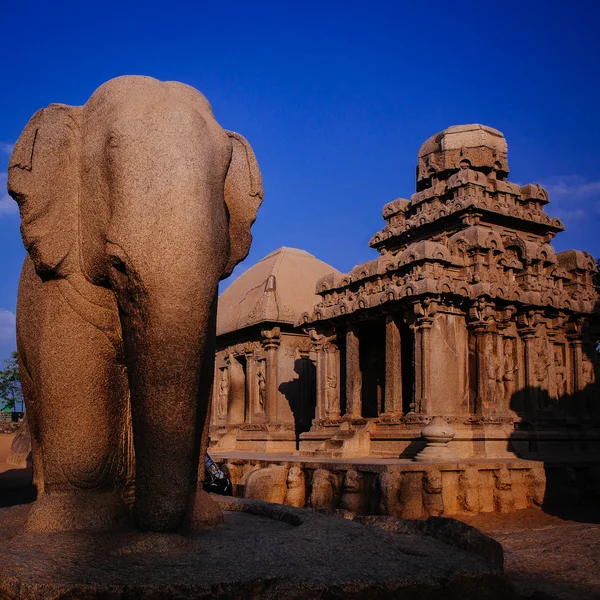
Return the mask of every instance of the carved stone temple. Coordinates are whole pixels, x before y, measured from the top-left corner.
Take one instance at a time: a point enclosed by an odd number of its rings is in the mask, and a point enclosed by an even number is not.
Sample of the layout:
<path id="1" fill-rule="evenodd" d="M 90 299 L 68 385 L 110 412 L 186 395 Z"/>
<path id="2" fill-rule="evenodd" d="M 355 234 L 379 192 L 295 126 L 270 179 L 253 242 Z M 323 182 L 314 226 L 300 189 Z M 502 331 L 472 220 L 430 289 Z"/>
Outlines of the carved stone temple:
<path id="1" fill-rule="evenodd" d="M 600 485 L 600 406 L 594 311 L 598 299 L 592 279 L 597 267 L 591 254 L 575 250 L 556 253 L 549 242 L 564 229 L 560 220 L 546 215 L 547 193 L 540 185 L 509 183 L 506 140 L 499 131 L 482 125 L 453 126 L 428 139 L 419 150 L 415 193 L 408 200 L 399 198 L 383 207 L 384 226 L 369 242 L 380 255 L 343 275 L 330 268 L 300 300 L 299 282 L 291 272 L 296 309 L 316 291 L 318 299 L 292 324 L 292 311 L 277 302 L 285 269 L 253 290 L 241 277 L 222 296 L 219 310 L 228 324 L 220 329 L 213 399 L 213 437 L 216 454 L 239 482 L 240 491 L 264 470 L 272 488 L 280 480 L 282 498 L 300 469 L 308 505 L 322 505 L 312 483 L 316 473 L 329 491 L 325 508 L 341 507 L 348 492 L 359 495 L 363 512 L 400 513 L 404 516 L 484 510 L 505 510 L 540 504 L 550 491 L 546 482 L 552 480 L 555 489 Z M 457 459 L 453 463 L 430 465 L 411 461 L 426 445 L 420 431 L 435 416 L 443 417 L 456 433 L 446 446 Z M 297 446 L 295 455 L 262 463 L 239 451 L 289 451 Z M 286 405 L 286 385 L 301 389 L 301 413 Z M 229 296 L 243 297 L 246 293 L 254 299 L 239 305 L 235 321 Z M 242 413 L 239 387 L 244 371 L 246 412 Z M 277 360 L 295 365 L 295 372 L 273 366 Z M 238 431 L 223 445 L 225 428 Z"/>
<path id="2" fill-rule="evenodd" d="M 320 299 L 315 291 L 317 280 L 335 269 L 302 250 L 283 247 L 268 255 L 234 281 L 220 297 L 217 318 L 217 353 L 211 417 L 211 441 L 214 448 L 259 451 L 295 452 L 299 432 L 309 430 L 315 415 L 315 360 L 311 340 L 298 324 L 301 315 Z"/>

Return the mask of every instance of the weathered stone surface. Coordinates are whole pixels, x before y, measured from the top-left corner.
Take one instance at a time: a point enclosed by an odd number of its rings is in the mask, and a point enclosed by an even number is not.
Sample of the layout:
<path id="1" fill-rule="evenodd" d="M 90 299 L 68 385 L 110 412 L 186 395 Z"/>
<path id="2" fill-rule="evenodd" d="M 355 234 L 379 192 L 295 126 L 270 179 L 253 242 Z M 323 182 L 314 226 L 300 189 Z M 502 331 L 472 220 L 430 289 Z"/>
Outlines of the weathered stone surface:
<path id="1" fill-rule="evenodd" d="M 600 573 L 596 567 L 600 560 L 600 531 L 598 505 L 589 504 L 584 510 L 580 508 L 572 512 L 573 520 L 556 517 L 535 509 L 529 509 L 507 514 L 492 513 L 469 516 L 467 521 L 502 544 L 505 558 L 505 570 L 522 599 L 557 600 L 583 600 L 600 598 Z"/>
<path id="2" fill-rule="evenodd" d="M 361 598 L 418 598 L 426 600 L 475 598 L 508 599 L 513 597 L 511 585 L 498 566 L 473 553 L 441 541 L 433 536 L 390 532 L 309 511 L 248 500 L 221 499 L 220 504 L 226 511 L 224 525 L 183 536 L 140 532 L 133 529 L 110 532 L 22 533 L 28 507 L 17 507 L 0 511 L 0 596 L 28 600 L 45 597 L 126 598 L 138 597 L 175 599 L 198 598 Z"/>
<path id="3" fill-rule="evenodd" d="M 187 85 L 128 75 L 111 80 L 97 89 L 84 106 L 51 105 L 33 115 L 17 142 L 8 165 L 8 191 L 19 204 L 23 241 L 28 252 L 20 281 L 17 314 L 19 364 L 32 440 L 34 476 L 40 498 L 31 512 L 28 529 L 42 531 L 115 525 L 128 510 L 135 472 L 134 519 L 142 529 L 170 531 L 205 521 L 211 511 L 190 475 L 204 469 L 201 458 L 208 442 L 207 417 L 214 361 L 217 285 L 249 253 L 251 230 L 263 193 L 260 173 L 251 147 L 240 135 L 220 128 L 204 95 Z"/>
<path id="4" fill-rule="evenodd" d="M 354 518 L 355 522 L 374 526 L 386 531 L 411 535 L 427 535 L 471 553 L 478 554 L 490 563 L 496 566 L 499 570 L 503 570 L 504 558 L 501 544 L 495 540 L 483 534 L 474 527 L 454 519 L 439 517 L 431 517 L 424 521 L 407 520 L 384 516 L 380 517 L 372 516 L 359 517 Z"/>
<path id="5" fill-rule="evenodd" d="M 261 500 L 274 503 L 283 504 L 286 497 L 288 469 L 283 466 L 271 465 L 267 468 L 263 468 L 252 471 L 248 476 L 246 480 L 244 496 L 247 498 Z"/>
<path id="6" fill-rule="evenodd" d="M 313 474 L 311 486 L 311 492 L 307 503 L 310 508 L 317 509 L 330 509 L 337 508 L 339 488 L 339 484 L 337 476 L 333 473 L 325 469 L 316 469 Z"/>
<path id="7" fill-rule="evenodd" d="M 27 466 L 27 461 L 30 455 L 31 449 L 31 436 L 27 421 L 27 413 L 19 425 L 16 433 L 11 445 L 10 451 L 6 459 L 7 464 L 22 468 Z"/>
<path id="8" fill-rule="evenodd" d="M 287 488 L 284 501 L 284 504 L 295 507 L 304 507 L 306 503 L 306 478 L 303 470 L 297 466 L 291 466 L 288 472 L 286 484 Z"/>
<path id="9" fill-rule="evenodd" d="M 355 515 L 365 514 L 367 499 L 364 491 L 362 477 L 360 473 L 352 468 L 345 473 L 342 485 L 342 493 L 340 501 L 340 509 L 345 510 Z"/>

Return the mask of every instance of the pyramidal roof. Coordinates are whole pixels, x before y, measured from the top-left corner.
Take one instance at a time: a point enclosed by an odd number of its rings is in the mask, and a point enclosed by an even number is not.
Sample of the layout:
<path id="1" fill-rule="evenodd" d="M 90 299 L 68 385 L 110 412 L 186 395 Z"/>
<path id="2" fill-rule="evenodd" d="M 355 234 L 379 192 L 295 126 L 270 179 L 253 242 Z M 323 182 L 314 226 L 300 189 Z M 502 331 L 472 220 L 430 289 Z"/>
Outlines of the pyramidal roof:
<path id="1" fill-rule="evenodd" d="M 305 251 L 293 248 L 282 247 L 269 254 L 237 278 L 222 294 L 219 299 L 217 317 L 217 336 L 263 322 L 275 322 L 295 325 L 303 312 L 312 312 L 314 306 L 321 298 L 315 292 L 316 282 L 325 275 L 338 271 Z"/>

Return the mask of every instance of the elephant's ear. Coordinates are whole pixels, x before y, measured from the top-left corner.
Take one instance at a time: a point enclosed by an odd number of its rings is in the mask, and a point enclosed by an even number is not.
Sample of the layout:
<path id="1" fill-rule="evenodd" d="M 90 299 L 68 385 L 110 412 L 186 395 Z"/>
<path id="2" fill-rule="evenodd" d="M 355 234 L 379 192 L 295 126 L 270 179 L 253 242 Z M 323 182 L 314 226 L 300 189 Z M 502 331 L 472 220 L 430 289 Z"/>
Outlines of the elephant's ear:
<path id="1" fill-rule="evenodd" d="M 260 171 L 252 148 L 244 137 L 236 133 L 227 131 L 232 144 L 232 157 L 225 181 L 224 192 L 225 200 L 229 214 L 230 252 L 230 258 L 222 278 L 229 276 L 235 266 L 245 258 L 248 254 L 252 240 L 250 229 L 255 220 L 264 195 Z"/>
<path id="2" fill-rule="evenodd" d="M 15 145 L 8 167 L 8 192 L 18 203 L 22 220 L 21 231 L 24 244 L 33 259 L 37 271 L 42 277 L 64 276 L 70 273 L 77 261 L 78 209 L 80 178 L 81 108 L 55 104 L 36 112 L 30 120 Z"/>

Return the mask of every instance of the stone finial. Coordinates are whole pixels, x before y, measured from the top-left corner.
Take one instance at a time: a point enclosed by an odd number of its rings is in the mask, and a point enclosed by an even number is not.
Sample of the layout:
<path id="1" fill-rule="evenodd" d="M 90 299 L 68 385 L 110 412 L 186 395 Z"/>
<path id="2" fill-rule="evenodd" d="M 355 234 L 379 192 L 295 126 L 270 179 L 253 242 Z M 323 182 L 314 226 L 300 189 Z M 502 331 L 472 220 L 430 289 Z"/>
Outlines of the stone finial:
<path id="1" fill-rule="evenodd" d="M 425 448 L 415 456 L 414 460 L 419 462 L 440 461 L 458 461 L 457 455 L 448 448 L 447 444 L 455 437 L 456 433 L 455 429 L 442 417 L 437 416 L 433 418 L 429 424 L 425 426 L 421 432 L 421 436 L 426 440 L 427 444 Z"/>
<path id="2" fill-rule="evenodd" d="M 434 177 L 445 179 L 450 172 L 454 172 L 463 167 L 467 167 L 486 172 L 496 171 L 498 179 L 505 179 L 509 172 L 507 158 L 507 144 L 503 134 L 499 131 L 490 127 L 478 124 L 452 126 L 428 139 L 421 147 L 418 154 L 417 181 L 417 189 L 421 190 L 430 186 Z"/>

